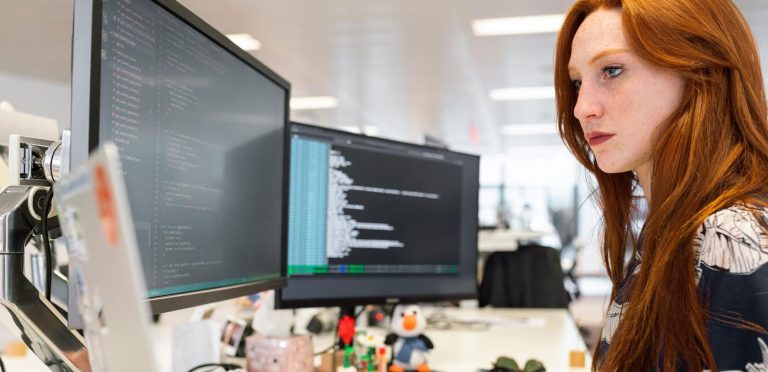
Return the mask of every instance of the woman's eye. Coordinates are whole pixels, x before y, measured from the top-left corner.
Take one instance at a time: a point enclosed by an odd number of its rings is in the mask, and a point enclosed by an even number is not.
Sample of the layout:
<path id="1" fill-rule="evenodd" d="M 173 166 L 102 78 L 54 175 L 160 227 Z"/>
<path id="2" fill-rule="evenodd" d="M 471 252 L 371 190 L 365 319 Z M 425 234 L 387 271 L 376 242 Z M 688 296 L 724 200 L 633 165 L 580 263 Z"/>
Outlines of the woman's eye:
<path id="1" fill-rule="evenodd" d="M 614 78 L 618 76 L 623 72 L 623 68 L 618 66 L 606 66 L 602 68 L 603 73 L 609 78 Z"/>

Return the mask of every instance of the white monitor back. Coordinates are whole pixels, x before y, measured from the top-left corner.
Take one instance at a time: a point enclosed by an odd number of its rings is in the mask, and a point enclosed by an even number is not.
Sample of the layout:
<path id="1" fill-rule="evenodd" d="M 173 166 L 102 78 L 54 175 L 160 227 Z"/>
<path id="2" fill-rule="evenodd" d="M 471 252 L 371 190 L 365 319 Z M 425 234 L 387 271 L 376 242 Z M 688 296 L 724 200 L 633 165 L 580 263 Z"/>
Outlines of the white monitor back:
<path id="1" fill-rule="evenodd" d="M 157 371 L 153 342 L 150 332 L 150 315 L 148 306 L 144 301 L 146 293 L 140 258 L 117 149 L 114 144 L 107 143 L 91 155 L 89 162 L 72 172 L 56 185 L 55 194 L 63 233 L 67 242 L 71 264 L 70 280 L 75 280 L 80 300 L 78 305 L 83 317 L 85 334 L 93 370 L 114 372 L 131 371 Z"/>

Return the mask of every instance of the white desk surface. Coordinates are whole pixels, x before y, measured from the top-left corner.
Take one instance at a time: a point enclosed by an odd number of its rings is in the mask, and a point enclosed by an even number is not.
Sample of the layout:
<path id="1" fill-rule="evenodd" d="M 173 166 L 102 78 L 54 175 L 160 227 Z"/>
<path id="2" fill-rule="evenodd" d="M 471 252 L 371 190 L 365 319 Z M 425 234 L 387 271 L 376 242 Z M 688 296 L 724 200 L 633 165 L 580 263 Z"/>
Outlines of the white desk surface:
<path id="1" fill-rule="evenodd" d="M 428 358 L 430 366 L 434 369 L 445 372 L 472 372 L 480 368 L 490 368 L 497 357 L 504 355 L 514 358 L 522 367 L 528 359 L 535 358 L 543 362 L 548 371 L 572 371 L 569 367 L 569 352 L 573 350 L 585 351 L 585 345 L 571 316 L 565 309 L 445 309 L 446 313 L 450 318 L 468 321 L 472 320 L 490 323 L 490 327 L 481 329 L 477 328 L 457 327 L 446 330 L 429 329 L 426 334 L 435 345 Z M 48 370 L 30 351 L 25 358 L 3 357 L 8 372 L 43 372 Z M 171 328 L 167 326 L 157 326 L 156 332 L 161 371 L 170 371 L 170 336 Z M 328 344 L 327 337 L 316 338 L 317 347 L 322 347 Z M 584 371 L 589 370 L 591 359 L 587 355 L 587 365 Z"/>
<path id="2" fill-rule="evenodd" d="M 548 371 L 569 371 L 569 354 L 571 350 L 585 351 L 586 347 L 573 319 L 567 311 L 562 309 L 494 309 L 460 310 L 450 310 L 447 314 L 458 316 L 466 320 L 471 319 L 490 321 L 492 325 L 486 330 L 430 330 L 426 333 L 436 346 L 429 358 L 429 364 L 435 369 L 448 372 L 459 371 L 475 371 L 479 368 L 490 368 L 495 360 L 501 355 L 512 357 L 522 367 L 528 359 L 537 359 L 543 362 Z M 587 356 L 587 371 L 592 360 Z"/>
<path id="3" fill-rule="evenodd" d="M 526 230 L 508 229 L 506 230 L 495 230 L 481 231 L 478 236 L 478 251 L 481 253 L 491 253 L 501 251 L 514 251 L 517 249 L 519 241 L 540 238 L 548 233 L 538 231 Z"/>
<path id="4" fill-rule="evenodd" d="M 560 372 L 575 371 L 589 371 L 591 360 L 587 352 L 587 364 L 584 369 L 570 369 L 569 364 L 569 354 L 571 350 L 585 351 L 586 347 L 570 314 L 564 309 L 452 309 L 444 309 L 449 318 L 467 321 L 475 321 L 491 323 L 489 327 L 454 327 L 446 330 L 428 329 L 425 333 L 433 342 L 434 348 L 427 357 L 430 367 L 441 372 L 473 372 L 481 368 L 488 369 L 492 368 L 492 363 L 500 356 L 513 357 L 522 368 L 528 359 L 538 359 L 543 363 L 548 371 Z M 330 334 L 315 338 L 316 349 L 322 350 L 332 343 Z M 379 334 L 387 333 L 382 329 L 375 329 L 371 332 Z M 425 309 L 425 314 L 431 314 L 435 309 Z"/>

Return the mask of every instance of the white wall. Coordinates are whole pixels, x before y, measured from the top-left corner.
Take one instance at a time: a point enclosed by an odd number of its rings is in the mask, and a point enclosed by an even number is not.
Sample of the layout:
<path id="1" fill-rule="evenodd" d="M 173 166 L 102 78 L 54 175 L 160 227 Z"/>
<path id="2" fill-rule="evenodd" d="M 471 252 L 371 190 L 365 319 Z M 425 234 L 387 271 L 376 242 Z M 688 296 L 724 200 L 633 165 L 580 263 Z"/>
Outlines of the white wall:
<path id="1" fill-rule="evenodd" d="M 6 73 L 0 71 L 0 101 L 7 101 L 14 107 L 15 111 L 51 118 L 57 121 L 59 129 L 69 127 L 70 119 L 70 84 L 66 83 L 42 80 Z M 0 158 L 0 188 L 9 184 L 8 167 L 4 160 Z"/>
<path id="2" fill-rule="evenodd" d="M 510 148 L 506 154 L 481 157 L 480 181 L 481 185 L 498 185 L 503 181 L 508 186 L 535 187 L 570 187 L 576 184 L 579 166 L 573 157 L 564 146 L 522 146 Z"/>
<path id="3" fill-rule="evenodd" d="M 1 189 L 9 184 L 9 176 L 8 167 L 5 161 L 1 158 L 0 159 L 0 189 Z"/>
<path id="4" fill-rule="evenodd" d="M 0 71 L 0 101 L 7 101 L 11 103 L 16 111 L 54 119 L 58 122 L 60 128 L 69 127 L 71 95 L 69 83 L 49 81 L 14 75 Z"/>

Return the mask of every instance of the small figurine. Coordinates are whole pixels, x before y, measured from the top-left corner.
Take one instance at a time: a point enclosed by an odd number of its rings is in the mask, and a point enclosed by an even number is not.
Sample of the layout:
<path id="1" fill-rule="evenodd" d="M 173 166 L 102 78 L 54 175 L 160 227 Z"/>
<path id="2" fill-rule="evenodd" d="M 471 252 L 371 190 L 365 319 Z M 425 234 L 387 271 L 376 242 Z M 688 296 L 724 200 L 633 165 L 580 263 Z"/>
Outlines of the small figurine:
<path id="1" fill-rule="evenodd" d="M 387 372 L 387 348 L 385 347 L 379 347 L 378 352 L 378 372 Z"/>
<path id="2" fill-rule="evenodd" d="M 384 342 L 385 341 L 384 337 L 364 331 L 360 331 L 355 337 L 356 356 L 359 356 L 358 360 L 360 371 L 368 371 L 375 372 L 377 365 L 381 365 L 381 359 L 384 359 L 384 365 L 386 366 L 388 359 L 386 354 L 377 353 L 377 349 L 381 348 L 386 350 Z M 386 372 L 386 367 L 383 371 Z"/>
<path id="3" fill-rule="evenodd" d="M 345 315 L 339 320 L 338 333 L 339 338 L 344 345 L 345 357 L 343 366 L 339 366 L 335 372 L 357 372 L 357 369 L 351 365 L 351 357 L 353 353 L 353 348 L 352 344 L 355 333 L 355 319 L 349 315 Z"/>
<path id="4" fill-rule="evenodd" d="M 390 326 L 393 333 L 388 334 L 385 341 L 386 344 L 392 346 L 392 353 L 393 359 L 389 371 L 394 372 L 412 371 L 425 372 L 431 371 L 426 362 L 426 355 L 433 346 L 431 340 L 421 333 L 425 330 L 427 324 L 426 319 L 418 305 L 399 305 L 395 307 L 391 320 Z"/>

